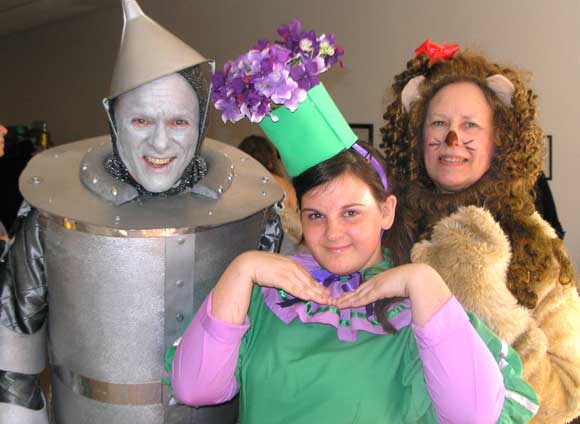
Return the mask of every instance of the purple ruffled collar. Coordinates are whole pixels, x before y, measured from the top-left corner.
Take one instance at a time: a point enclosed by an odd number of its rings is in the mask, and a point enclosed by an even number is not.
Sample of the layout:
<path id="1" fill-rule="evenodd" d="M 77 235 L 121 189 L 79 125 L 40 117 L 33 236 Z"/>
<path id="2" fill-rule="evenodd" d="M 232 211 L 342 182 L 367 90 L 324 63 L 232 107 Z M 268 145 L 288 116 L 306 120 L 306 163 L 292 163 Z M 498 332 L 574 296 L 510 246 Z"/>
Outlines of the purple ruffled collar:
<path id="1" fill-rule="evenodd" d="M 264 302 L 273 313 L 282 321 L 287 324 L 298 318 L 305 324 L 324 324 L 336 327 L 338 339 L 347 342 L 356 342 L 358 330 L 374 334 L 386 334 L 374 312 L 374 303 L 362 307 L 339 309 L 333 306 L 321 305 L 312 301 L 305 301 L 294 297 L 279 289 L 263 287 L 262 291 Z M 391 267 L 389 258 L 371 269 L 340 277 L 323 269 L 310 254 L 299 254 L 290 257 L 308 270 L 316 281 L 330 289 L 332 297 L 336 298 L 347 292 L 354 290 L 367 279 L 364 275 L 371 274 L 368 278 Z M 397 328 L 410 324 L 410 316 L 409 301 L 405 300 L 392 306 L 389 310 L 389 314 L 395 310 L 399 313 L 389 321 Z M 384 256 L 388 258 L 388 250 Z"/>

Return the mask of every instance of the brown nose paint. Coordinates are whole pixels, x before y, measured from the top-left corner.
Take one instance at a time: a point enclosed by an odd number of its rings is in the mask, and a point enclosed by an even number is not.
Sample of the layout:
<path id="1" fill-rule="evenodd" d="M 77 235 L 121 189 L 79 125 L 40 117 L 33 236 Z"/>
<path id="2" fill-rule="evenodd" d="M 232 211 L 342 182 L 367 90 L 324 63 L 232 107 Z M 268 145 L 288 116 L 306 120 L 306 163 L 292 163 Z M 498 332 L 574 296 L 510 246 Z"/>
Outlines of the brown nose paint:
<path id="1" fill-rule="evenodd" d="M 452 146 L 453 145 L 458 144 L 458 137 L 456 132 L 452 130 L 453 131 L 449 131 L 446 137 L 445 142 L 448 146 Z"/>

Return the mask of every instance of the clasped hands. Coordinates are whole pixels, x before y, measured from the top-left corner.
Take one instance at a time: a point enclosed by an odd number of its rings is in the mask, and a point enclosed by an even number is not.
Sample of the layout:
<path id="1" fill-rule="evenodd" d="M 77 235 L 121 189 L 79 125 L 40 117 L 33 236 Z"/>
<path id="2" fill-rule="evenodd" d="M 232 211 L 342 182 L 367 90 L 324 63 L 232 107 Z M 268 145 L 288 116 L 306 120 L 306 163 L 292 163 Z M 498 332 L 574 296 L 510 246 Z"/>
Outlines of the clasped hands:
<path id="1" fill-rule="evenodd" d="M 378 274 L 365 282 L 353 291 L 344 293 L 340 297 L 333 298 L 329 289 L 317 282 L 305 268 L 290 258 L 282 255 L 260 252 L 247 252 L 243 260 L 246 266 L 252 269 L 251 278 L 254 283 L 263 286 L 281 289 L 295 297 L 308 301 L 313 301 L 323 305 L 331 305 L 340 308 L 344 308 L 364 306 L 381 299 L 395 297 L 410 297 L 410 286 L 417 280 L 418 274 L 426 265 L 418 264 L 409 264 L 389 269 Z"/>

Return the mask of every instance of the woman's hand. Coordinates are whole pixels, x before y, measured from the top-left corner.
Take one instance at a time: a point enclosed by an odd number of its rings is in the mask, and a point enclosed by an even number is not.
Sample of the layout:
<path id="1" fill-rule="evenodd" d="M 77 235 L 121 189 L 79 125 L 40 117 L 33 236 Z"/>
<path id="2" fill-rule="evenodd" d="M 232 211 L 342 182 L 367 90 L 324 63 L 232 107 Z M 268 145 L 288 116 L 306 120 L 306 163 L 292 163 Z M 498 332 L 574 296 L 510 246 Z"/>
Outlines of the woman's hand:
<path id="1" fill-rule="evenodd" d="M 426 324 L 431 318 L 450 298 L 451 294 L 445 283 L 432 267 L 422 264 L 407 264 L 384 271 L 359 286 L 355 291 L 347 293 L 336 300 L 336 306 L 340 308 L 357 307 L 366 305 L 381 299 L 396 297 L 409 297 L 412 305 L 413 323 L 420 326 Z"/>
<path id="2" fill-rule="evenodd" d="M 255 251 L 250 251 L 239 255 L 227 268 L 213 290 L 212 301 L 212 315 L 221 320 L 235 324 L 242 324 L 246 316 L 250 301 L 253 284 L 257 284 L 260 286 L 281 289 L 294 296 L 304 300 L 311 300 L 321 304 L 329 304 L 333 302 L 329 290 L 316 282 L 302 266 L 285 256 L 277 254 Z"/>

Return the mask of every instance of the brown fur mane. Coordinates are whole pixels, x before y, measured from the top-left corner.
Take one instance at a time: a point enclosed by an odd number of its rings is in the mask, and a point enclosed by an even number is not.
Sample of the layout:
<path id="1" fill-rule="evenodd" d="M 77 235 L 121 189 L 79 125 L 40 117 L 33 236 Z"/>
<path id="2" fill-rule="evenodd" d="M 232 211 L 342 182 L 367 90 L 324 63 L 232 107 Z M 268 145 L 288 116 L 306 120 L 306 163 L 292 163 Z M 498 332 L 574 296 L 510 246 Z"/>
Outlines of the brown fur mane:
<path id="1" fill-rule="evenodd" d="M 468 52 L 458 54 L 451 59 L 439 62 L 429 68 L 426 55 L 420 55 L 409 62 L 405 71 L 395 77 L 393 88 L 395 99 L 388 107 L 384 115 L 386 123 L 382 131 L 387 164 L 407 186 L 400 196 L 401 211 L 416 240 L 428 237 L 434 224 L 461 206 L 474 205 L 488 209 L 499 223 L 511 242 L 512 256 L 508 272 L 508 288 L 522 305 L 533 309 L 537 302 L 537 290 L 548 276 L 554 259 L 560 264 L 560 284 L 568 284 L 574 281 L 575 273 L 561 241 L 548 235 L 534 216 L 535 209 L 532 189 L 542 167 L 544 147 L 541 130 L 536 120 L 536 95 L 527 88 L 522 74 L 513 69 L 488 62 L 485 58 Z M 489 170 L 479 182 L 460 193 L 452 194 L 439 193 L 426 172 L 422 158 L 422 145 L 416 141 L 423 139 L 422 127 L 429 101 L 444 85 L 461 81 L 473 82 L 481 88 L 493 110 L 495 133 L 495 155 Z M 511 108 L 504 106 L 486 84 L 485 78 L 499 73 L 510 79 L 515 87 Z M 426 81 L 420 86 L 422 99 L 412 104 L 409 114 L 404 111 L 401 101 L 401 92 L 407 82 L 416 75 L 425 75 Z"/>

